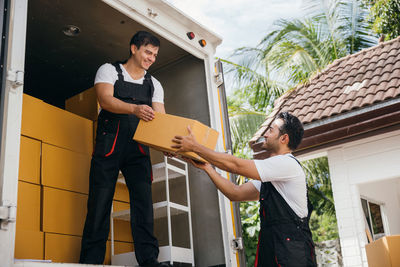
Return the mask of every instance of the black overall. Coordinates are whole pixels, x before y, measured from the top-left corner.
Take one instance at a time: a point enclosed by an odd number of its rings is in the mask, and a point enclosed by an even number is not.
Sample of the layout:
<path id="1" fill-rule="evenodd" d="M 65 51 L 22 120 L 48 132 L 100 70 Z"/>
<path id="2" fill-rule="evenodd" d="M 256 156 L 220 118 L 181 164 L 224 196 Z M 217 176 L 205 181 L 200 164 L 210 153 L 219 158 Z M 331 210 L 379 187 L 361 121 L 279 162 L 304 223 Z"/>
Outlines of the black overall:
<path id="1" fill-rule="evenodd" d="M 110 214 L 112 202 L 119 170 L 123 173 L 129 191 L 130 203 L 131 225 L 137 262 L 142 265 L 157 259 L 159 251 L 157 239 L 153 236 L 153 213 L 151 189 L 152 173 L 148 147 L 139 144 L 132 139 L 140 119 L 133 115 L 112 113 L 103 109 L 98 116 L 96 143 L 92 158 L 89 181 L 89 194 L 87 206 L 88 210 L 82 240 L 80 263 L 103 264 L 110 227 Z M 114 85 L 114 97 L 126 102 L 134 104 L 145 104 L 151 106 L 154 89 L 150 75 L 146 74 L 142 85 L 124 81 L 120 65 L 115 62 L 118 78 Z"/>
<path id="2" fill-rule="evenodd" d="M 260 232 L 256 258 L 255 267 L 297 267 L 316 266 L 316 262 L 313 242 L 311 232 L 308 225 L 312 207 L 308 199 L 308 216 L 304 218 L 300 218 L 291 208 L 276 189 L 271 182 L 263 182 L 260 191 L 260 208 L 261 228 Z"/>

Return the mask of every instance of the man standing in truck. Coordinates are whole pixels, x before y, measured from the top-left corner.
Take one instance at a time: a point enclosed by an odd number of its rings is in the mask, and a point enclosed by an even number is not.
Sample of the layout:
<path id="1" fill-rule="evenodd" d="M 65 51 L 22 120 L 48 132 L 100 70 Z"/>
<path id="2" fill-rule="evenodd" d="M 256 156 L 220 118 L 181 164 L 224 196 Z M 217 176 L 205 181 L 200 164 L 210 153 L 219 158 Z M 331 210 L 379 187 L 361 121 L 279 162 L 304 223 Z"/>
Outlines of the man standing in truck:
<path id="1" fill-rule="evenodd" d="M 152 175 L 149 148 L 136 142 L 132 139 L 140 119 L 147 121 L 153 120 L 155 111 L 165 113 L 163 101 L 164 92 L 160 83 L 153 77 L 147 73 L 148 68 L 155 62 L 160 46 L 160 40 L 149 32 L 139 31 L 132 38 L 130 42 L 130 57 L 124 62 L 117 62 L 113 64 L 104 64 L 98 69 L 95 79 L 95 89 L 101 109 L 98 119 L 95 148 L 92 156 L 89 183 L 88 210 L 82 240 L 80 259 L 80 263 L 103 264 L 110 227 L 110 212 L 117 179 L 120 169 L 124 177 L 129 191 L 130 203 L 131 226 L 136 258 L 140 266 L 169 266 L 169 264 L 159 263 L 157 259 L 159 253 L 158 242 L 153 233 L 154 223 L 151 191 Z"/>
<path id="2" fill-rule="evenodd" d="M 181 152 L 195 152 L 203 158 L 220 169 L 254 179 L 250 182 L 239 186 L 219 175 L 209 163 L 201 163 L 188 160 L 195 166 L 205 171 L 219 190 L 232 201 L 260 201 L 260 209 L 261 227 L 255 265 L 260 267 L 271 266 L 316 266 L 316 262 L 311 232 L 309 228 L 309 220 L 312 208 L 308 200 L 305 174 L 300 164 L 292 154 L 300 143 L 304 132 L 303 127 L 298 118 L 286 112 L 279 113 L 264 135 L 265 140 L 262 147 L 269 151 L 271 156 L 263 160 L 247 160 L 238 158 L 228 154 L 216 152 L 197 143 L 189 128 L 189 136 L 176 136 L 173 140 L 176 144 L 171 146 Z"/>

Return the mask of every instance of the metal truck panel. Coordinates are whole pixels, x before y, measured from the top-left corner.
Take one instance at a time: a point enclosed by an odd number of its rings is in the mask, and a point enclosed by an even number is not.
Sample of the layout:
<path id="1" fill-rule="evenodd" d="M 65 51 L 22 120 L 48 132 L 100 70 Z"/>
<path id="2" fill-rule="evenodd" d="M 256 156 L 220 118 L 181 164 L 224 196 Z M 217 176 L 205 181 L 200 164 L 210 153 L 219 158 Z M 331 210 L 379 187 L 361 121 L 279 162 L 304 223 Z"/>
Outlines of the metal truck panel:
<path id="1" fill-rule="evenodd" d="M 20 143 L 22 100 L 22 95 L 23 87 L 21 81 L 18 77 L 17 73 L 23 72 L 24 68 L 25 40 L 26 26 L 27 0 L 21 0 L 19 1 L 13 1 L 8 5 L 4 5 L 8 8 L 5 23 L 5 36 L 8 42 L 2 48 L 7 56 L 7 62 L 2 62 L 6 68 L 4 69 L 2 83 L 2 101 L 0 114 L 2 126 L 1 131 L 0 174 L 0 210 L 2 215 L 0 228 L 0 258 L 5 266 L 12 266 L 14 255 L 15 231 L 15 225 L 17 198 Z M 10 2 L 4 1 L 8 4 Z"/>

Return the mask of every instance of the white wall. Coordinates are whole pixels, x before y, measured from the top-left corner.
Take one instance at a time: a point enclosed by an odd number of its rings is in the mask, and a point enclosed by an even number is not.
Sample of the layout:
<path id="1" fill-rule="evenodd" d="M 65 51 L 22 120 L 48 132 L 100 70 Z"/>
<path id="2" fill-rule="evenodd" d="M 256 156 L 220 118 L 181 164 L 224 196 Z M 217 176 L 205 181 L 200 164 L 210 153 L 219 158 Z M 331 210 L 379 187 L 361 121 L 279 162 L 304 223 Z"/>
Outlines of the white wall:
<path id="1" fill-rule="evenodd" d="M 326 151 L 328 159 L 331 176 L 334 200 L 338 223 L 339 235 L 341 244 L 344 266 L 368 266 L 364 247 L 366 243 L 365 227 L 363 213 L 361 206 L 360 195 L 360 190 L 367 189 L 362 186 L 359 190 L 359 184 L 364 184 L 370 182 L 375 182 L 391 179 L 395 179 L 400 177 L 400 131 L 393 132 L 356 141 L 327 149 Z M 399 218 L 400 210 L 398 207 L 391 218 L 390 225 L 397 224 L 394 228 L 390 227 L 393 233 L 399 229 Z M 376 186 L 370 190 L 376 190 L 378 195 L 383 195 L 388 191 L 386 186 Z M 390 203 L 397 202 L 397 208 L 399 203 L 399 197 L 390 199 Z M 394 188 L 400 188 L 398 183 L 393 185 L 392 195 L 396 193 Z M 395 210 L 396 203 L 390 205 L 390 210 Z"/>
<path id="2" fill-rule="evenodd" d="M 384 229 L 387 235 L 400 235 L 400 200 L 399 196 L 400 192 L 399 189 L 400 179 L 392 179 L 390 180 L 382 181 L 364 184 L 359 184 L 359 191 L 361 195 L 367 198 L 367 200 L 374 202 L 375 201 L 379 204 L 383 204 L 383 210 L 387 219 L 388 227 L 390 229 Z"/>

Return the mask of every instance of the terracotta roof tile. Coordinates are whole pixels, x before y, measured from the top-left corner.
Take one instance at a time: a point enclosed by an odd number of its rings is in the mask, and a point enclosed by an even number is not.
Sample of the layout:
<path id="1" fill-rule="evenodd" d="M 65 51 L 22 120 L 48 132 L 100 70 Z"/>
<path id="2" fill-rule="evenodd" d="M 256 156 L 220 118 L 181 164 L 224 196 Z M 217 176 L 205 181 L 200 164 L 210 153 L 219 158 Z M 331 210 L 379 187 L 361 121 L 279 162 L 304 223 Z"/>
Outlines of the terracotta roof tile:
<path id="1" fill-rule="evenodd" d="M 342 105 L 340 104 L 336 104 L 333 108 L 331 112 L 332 116 L 333 115 L 340 113 L 340 110 Z"/>
<path id="2" fill-rule="evenodd" d="M 383 81 L 387 81 L 389 82 L 392 78 L 392 73 L 391 73 L 387 71 L 383 73 L 383 76 L 381 73 L 381 80 Z"/>
<path id="3" fill-rule="evenodd" d="M 287 93 L 276 101 L 274 112 L 275 116 L 278 111 L 288 111 L 298 116 L 301 121 L 305 124 L 328 117 L 332 116 L 371 105 L 393 98 L 400 98 L 400 36 L 396 39 L 382 43 L 349 56 L 336 60 L 314 76 L 307 83 L 300 85 L 290 93 Z M 267 117 L 267 120 L 253 138 L 251 142 L 259 138 L 271 119 Z"/>
<path id="4" fill-rule="evenodd" d="M 400 65 L 399 63 L 399 68 L 396 69 L 392 72 L 392 76 L 395 77 L 400 77 Z M 400 59 L 399 62 L 400 64 Z"/>

